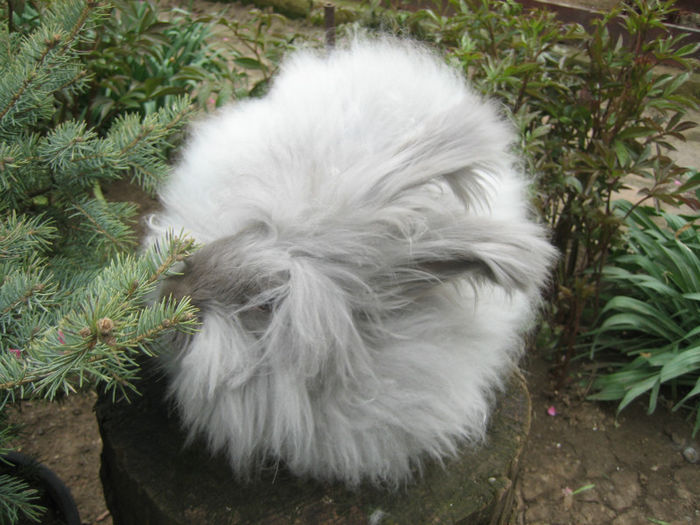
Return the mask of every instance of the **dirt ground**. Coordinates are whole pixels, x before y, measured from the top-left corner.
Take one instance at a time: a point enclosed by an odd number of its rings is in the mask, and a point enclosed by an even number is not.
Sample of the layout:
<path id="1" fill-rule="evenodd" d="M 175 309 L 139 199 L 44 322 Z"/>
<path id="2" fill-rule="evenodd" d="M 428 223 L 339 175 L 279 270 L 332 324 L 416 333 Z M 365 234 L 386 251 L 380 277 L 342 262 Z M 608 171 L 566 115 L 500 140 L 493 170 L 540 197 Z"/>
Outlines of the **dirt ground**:
<path id="1" fill-rule="evenodd" d="M 524 453 L 518 492 L 518 524 L 589 524 L 640 525 L 645 523 L 700 524 L 700 466 L 697 462 L 698 442 L 691 439 L 691 424 L 679 414 L 670 412 L 668 402 L 649 417 L 644 402 L 635 403 L 616 417 L 614 405 L 585 402 L 585 386 L 575 381 L 563 391 L 556 391 L 547 372 L 548 364 L 542 357 L 534 356 L 526 366 L 533 409 L 532 426 L 527 447 Z"/>
<path id="2" fill-rule="evenodd" d="M 697 441 L 691 440 L 691 424 L 678 413 L 671 413 L 663 402 L 652 416 L 645 415 L 643 403 L 637 403 L 616 418 L 614 407 L 584 401 L 582 388 L 575 381 L 561 392 L 553 390 L 547 362 L 542 356 L 532 355 L 524 363 L 533 405 L 532 426 L 528 445 L 523 455 L 514 524 L 590 524 L 639 525 L 647 523 L 682 525 L 700 524 L 700 464 L 690 462 L 700 451 Z M 96 396 L 93 392 L 71 397 L 57 405 L 39 401 L 23 403 L 21 412 L 13 412 L 12 418 L 23 426 L 24 433 L 20 442 L 21 451 L 38 458 L 56 472 L 72 490 L 84 524 L 111 525 L 112 521 L 104 502 L 99 475 L 101 443 L 93 410 Z"/>
<path id="3" fill-rule="evenodd" d="M 697 459 L 700 450 L 698 440 L 691 440 L 691 424 L 681 413 L 670 413 L 670 403 L 661 403 L 655 414 L 647 416 L 643 403 L 635 403 L 616 418 L 614 405 L 596 404 L 585 401 L 585 386 L 574 380 L 561 391 L 554 390 L 546 357 L 533 353 L 523 363 L 532 398 L 533 416 L 529 442 L 522 459 L 520 480 L 517 490 L 517 509 L 514 524 L 612 524 L 616 525 L 661 524 L 700 524 L 700 464 Z M 96 396 L 93 392 L 69 397 L 58 405 L 38 401 L 24 402 L 20 411 L 12 411 L 12 419 L 23 427 L 20 450 L 37 458 L 54 470 L 71 489 L 85 524 L 112 525 L 112 520 L 104 501 L 99 475 L 101 443 L 93 410 Z M 126 188 L 115 187 L 106 195 L 119 200 Z M 154 203 L 140 196 L 142 211 L 151 207 Z M 201 10 L 213 5 L 198 1 Z M 697 163 L 697 156 L 688 160 Z"/>

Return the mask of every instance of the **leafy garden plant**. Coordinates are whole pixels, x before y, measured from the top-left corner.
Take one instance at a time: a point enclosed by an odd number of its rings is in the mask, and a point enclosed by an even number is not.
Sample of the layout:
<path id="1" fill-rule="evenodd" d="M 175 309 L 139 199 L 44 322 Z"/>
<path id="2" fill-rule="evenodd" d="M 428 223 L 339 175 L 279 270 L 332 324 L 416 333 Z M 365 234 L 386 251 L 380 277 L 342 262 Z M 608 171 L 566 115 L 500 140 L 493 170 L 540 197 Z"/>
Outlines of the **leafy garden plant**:
<path id="1" fill-rule="evenodd" d="M 539 176 L 534 195 L 543 219 L 551 226 L 554 244 L 560 249 L 561 257 L 551 292 L 551 346 L 561 349 L 558 360 L 563 378 L 580 336 L 595 323 L 600 302 L 601 281 L 609 252 L 624 243 L 624 223 L 614 211 L 613 202 L 628 186 L 630 174 L 638 176 L 643 183 L 633 207 L 650 201 L 679 206 L 700 183 L 688 168 L 676 164 L 669 155 L 675 140 L 684 140 L 684 133 L 696 125 L 685 118 L 688 109 L 697 108 L 697 100 L 685 86 L 692 71 L 692 56 L 698 46 L 684 43 L 683 37 L 665 33 L 664 20 L 673 13 L 673 2 L 636 0 L 628 5 L 622 4 L 597 20 L 590 31 L 557 21 L 552 13 L 539 11 L 527 12 L 515 1 L 451 0 L 449 15 L 425 9 L 401 19 L 402 25 L 446 48 L 451 59 L 461 65 L 472 82 L 483 92 L 500 99 L 519 129 L 528 169 Z M 661 65 L 674 64 L 673 72 Z"/>
<path id="2" fill-rule="evenodd" d="M 230 35 L 221 39 L 217 44 L 223 51 L 245 82 L 243 92 L 239 89 L 233 89 L 233 97 L 242 98 L 248 96 L 262 96 L 267 90 L 270 82 L 283 56 L 294 47 L 297 41 L 318 42 L 312 35 L 289 30 L 289 26 L 285 24 L 286 18 L 273 12 L 251 9 L 244 18 L 216 16 L 213 21 Z"/>
<path id="3" fill-rule="evenodd" d="M 116 0 L 107 17 L 95 33 L 86 57 L 86 63 L 95 81 L 80 103 L 80 109 L 87 112 L 86 119 L 95 126 L 105 122 L 109 123 L 118 115 L 126 111 L 133 111 L 148 115 L 161 108 L 172 106 L 177 97 L 190 93 L 201 78 L 215 75 L 222 79 L 231 75 L 224 60 L 206 40 L 212 36 L 211 25 L 193 18 L 188 12 L 174 8 L 166 19 L 156 4 L 150 1 L 138 2 Z"/>
<path id="4" fill-rule="evenodd" d="M 700 203 L 694 194 L 700 186 L 698 173 L 675 162 L 671 157 L 675 142 L 685 140 L 685 132 L 697 125 L 687 119 L 687 111 L 697 108 L 697 99 L 687 84 L 696 62 L 692 58 L 698 46 L 668 32 L 664 22 L 674 15 L 673 1 L 633 0 L 602 15 L 589 30 L 559 22 L 551 12 L 527 11 L 516 1 L 451 0 L 436 3 L 436 8 L 370 18 L 373 24 L 411 33 L 445 49 L 449 60 L 461 65 L 472 83 L 485 94 L 499 99 L 519 129 L 526 168 L 539 177 L 533 195 L 542 217 L 551 226 L 553 241 L 562 253 L 549 295 L 551 311 L 540 339 L 553 349 L 561 383 L 566 379 L 569 363 L 581 353 L 595 359 L 613 359 L 615 372 L 598 378 L 596 399 L 621 400 L 621 408 L 640 395 L 648 392 L 651 411 L 656 407 L 660 386 L 669 384 L 679 406 L 691 404 L 697 410 L 698 383 L 697 346 L 698 303 L 693 278 L 698 276 L 696 243 L 689 238 L 698 233 L 691 220 L 664 214 L 671 230 L 657 228 L 646 205 L 670 207 L 689 205 L 697 212 Z M 634 202 L 617 206 L 613 203 L 630 187 L 630 176 L 635 176 L 638 192 Z M 590 333 L 597 334 L 591 351 Z M 612 286 L 620 296 L 610 297 Z M 651 245 L 663 240 L 654 252 Z M 610 253 L 617 254 L 611 265 Z"/>
<path id="5" fill-rule="evenodd" d="M 112 122 L 114 118 L 126 111 L 147 115 L 160 109 L 172 106 L 177 97 L 187 95 L 195 97 L 202 107 L 206 98 L 214 98 L 220 105 L 231 97 L 229 86 L 241 86 L 237 95 L 245 93 L 245 79 L 237 69 L 232 68 L 224 56 L 213 43 L 214 23 L 206 17 L 197 17 L 182 8 L 161 9 L 158 2 L 115 0 L 99 31 L 92 33 L 90 47 L 86 51 L 86 66 L 93 79 L 91 86 L 76 103 L 76 110 L 91 124 L 98 127 Z"/>
<path id="6" fill-rule="evenodd" d="M 255 96 L 263 93 L 282 56 L 300 36 L 295 33 L 289 34 L 279 31 L 279 15 L 254 9 L 249 10 L 244 19 L 221 15 L 195 15 L 181 7 L 163 8 L 157 0 L 138 1 L 114 0 L 99 30 L 90 35 L 90 43 L 85 50 L 85 64 L 92 81 L 90 85 L 72 105 L 75 114 L 100 130 L 124 112 L 137 112 L 144 115 L 172 106 L 178 96 L 189 95 L 200 107 L 210 109 L 232 100 Z"/>
<path id="7" fill-rule="evenodd" d="M 603 373 L 596 379 L 594 399 L 619 401 L 620 410 L 644 394 L 648 394 L 648 409 L 651 414 L 656 407 L 663 388 L 670 398 L 676 399 L 675 409 L 686 406 L 695 412 L 694 434 L 700 430 L 700 294 L 700 225 L 693 222 L 698 217 L 685 217 L 657 210 L 652 207 L 635 207 L 627 201 L 619 201 L 614 208 L 626 219 L 625 245 L 612 254 L 603 272 L 603 284 L 601 295 L 604 304 L 598 326 L 589 334 L 592 338 L 590 357 L 598 362 Z"/>

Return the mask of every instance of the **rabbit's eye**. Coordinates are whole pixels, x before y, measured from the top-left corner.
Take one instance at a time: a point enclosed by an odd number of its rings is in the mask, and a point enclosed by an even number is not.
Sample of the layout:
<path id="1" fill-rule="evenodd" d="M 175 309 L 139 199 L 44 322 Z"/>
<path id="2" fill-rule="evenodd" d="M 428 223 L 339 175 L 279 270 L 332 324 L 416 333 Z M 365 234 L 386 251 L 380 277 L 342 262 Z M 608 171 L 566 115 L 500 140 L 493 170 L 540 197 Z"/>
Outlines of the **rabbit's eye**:
<path id="1" fill-rule="evenodd" d="M 263 335 L 268 328 L 274 308 L 274 304 L 271 300 L 270 302 L 248 304 L 241 309 L 238 317 L 243 326 L 249 334 L 259 337 Z"/>
<path id="2" fill-rule="evenodd" d="M 262 304 L 261 304 L 254 307 L 254 310 L 259 312 L 268 314 L 272 312 L 273 306 L 272 302 L 267 302 Z"/>

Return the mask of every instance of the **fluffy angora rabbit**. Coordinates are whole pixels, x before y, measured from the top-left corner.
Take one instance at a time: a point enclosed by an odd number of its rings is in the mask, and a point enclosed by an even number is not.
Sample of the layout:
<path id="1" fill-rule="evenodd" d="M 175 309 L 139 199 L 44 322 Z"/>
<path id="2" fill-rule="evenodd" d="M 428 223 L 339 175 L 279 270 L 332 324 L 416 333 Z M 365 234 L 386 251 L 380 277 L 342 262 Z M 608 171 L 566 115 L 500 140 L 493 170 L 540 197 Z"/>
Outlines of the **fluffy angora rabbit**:
<path id="1" fill-rule="evenodd" d="M 532 322 L 539 292 L 554 254 L 541 227 L 530 219 L 524 182 L 509 152 L 513 135 L 494 107 L 472 92 L 461 75 L 429 52 L 412 44 L 390 40 L 359 40 L 329 54 L 306 51 L 291 55 L 265 98 L 237 103 L 196 125 L 171 178 L 160 193 L 163 210 L 150 218 L 149 244 L 170 230 L 187 232 L 203 246 L 183 264 L 182 272 L 162 282 L 161 296 L 189 297 L 200 310 L 201 331 L 176 343 L 164 360 L 171 394 L 191 435 L 205 434 L 212 451 L 225 451 L 235 474 L 244 479 L 270 464 L 283 463 L 293 474 L 354 484 L 364 481 L 389 485 L 404 483 L 426 458 L 441 459 L 484 436 L 493 396 L 520 356 L 522 331 Z"/>

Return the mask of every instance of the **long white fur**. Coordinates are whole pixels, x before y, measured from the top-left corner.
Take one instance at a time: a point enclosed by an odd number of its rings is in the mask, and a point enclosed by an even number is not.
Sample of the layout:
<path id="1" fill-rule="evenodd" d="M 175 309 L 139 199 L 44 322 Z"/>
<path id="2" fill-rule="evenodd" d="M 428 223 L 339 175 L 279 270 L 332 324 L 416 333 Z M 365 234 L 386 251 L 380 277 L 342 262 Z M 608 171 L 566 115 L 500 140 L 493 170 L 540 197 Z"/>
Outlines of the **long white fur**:
<path id="1" fill-rule="evenodd" d="M 162 292 L 190 296 L 201 311 L 202 330 L 162 357 L 169 377 L 171 394 L 191 435 L 204 434 L 212 450 L 226 452 L 235 473 L 244 479 L 267 464 L 281 462 L 297 475 L 343 481 L 352 486 L 362 481 L 393 485 L 407 481 L 426 458 L 439 460 L 484 437 L 493 398 L 521 354 L 522 336 L 533 320 L 540 289 L 554 254 L 542 229 L 529 216 L 524 177 L 518 173 L 510 149 L 513 134 L 493 105 L 469 90 L 462 76 L 422 47 L 391 39 L 357 40 L 327 56 L 308 50 L 289 57 L 266 98 L 234 104 L 195 126 L 180 161 L 160 195 L 164 209 L 150 218 L 149 244 L 171 230 L 184 230 L 206 246 L 189 261 L 181 278 Z"/>

